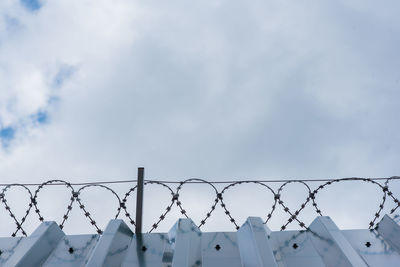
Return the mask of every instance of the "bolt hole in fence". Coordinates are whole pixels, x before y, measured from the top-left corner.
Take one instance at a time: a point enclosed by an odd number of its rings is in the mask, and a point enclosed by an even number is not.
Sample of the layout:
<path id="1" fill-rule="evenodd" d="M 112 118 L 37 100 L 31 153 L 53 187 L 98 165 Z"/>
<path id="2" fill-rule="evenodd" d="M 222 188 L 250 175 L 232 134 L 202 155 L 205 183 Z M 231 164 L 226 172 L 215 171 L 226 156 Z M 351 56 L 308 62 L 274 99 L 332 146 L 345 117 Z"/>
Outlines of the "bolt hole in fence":
<path id="1" fill-rule="evenodd" d="M 238 229 L 248 216 L 260 216 L 272 230 L 305 229 L 317 215 L 327 215 L 332 217 L 342 229 L 355 228 L 373 228 L 384 214 L 393 214 L 399 212 L 399 189 L 400 177 L 374 178 L 352 178 L 292 180 L 253 180 L 213 181 L 195 178 L 173 181 L 145 178 L 144 168 L 139 168 L 137 178 L 133 180 L 115 180 L 103 182 L 71 183 L 67 180 L 57 179 L 35 184 L 0 184 L 0 236 L 18 236 L 29 235 L 44 220 L 56 221 L 67 234 L 101 233 L 110 219 L 120 218 L 130 225 L 134 232 L 167 232 L 178 218 L 190 218 L 204 231 L 226 231 Z"/>

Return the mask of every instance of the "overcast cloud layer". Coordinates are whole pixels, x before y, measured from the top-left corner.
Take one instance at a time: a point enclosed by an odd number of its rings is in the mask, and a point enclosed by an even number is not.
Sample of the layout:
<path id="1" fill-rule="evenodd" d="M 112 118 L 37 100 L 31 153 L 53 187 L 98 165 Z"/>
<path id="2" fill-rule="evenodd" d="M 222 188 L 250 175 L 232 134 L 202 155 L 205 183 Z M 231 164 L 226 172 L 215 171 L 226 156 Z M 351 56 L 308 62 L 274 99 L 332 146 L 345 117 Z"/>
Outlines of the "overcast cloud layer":
<path id="1" fill-rule="evenodd" d="M 75 181 L 134 178 L 138 166 L 146 166 L 146 177 L 157 179 L 182 179 L 196 177 L 213 180 L 285 178 L 324 178 L 358 176 L 381 177 L 400 175 L 399 104 L 400 88 L 400 3 L 394 0 L 381 2 L 369 1 L 206 1 L 197 2 L 175 1 L 79 0 L 31 1 L 1 0 L 0 6 L 0 182 L 38 182 L 57 177 Z"/>

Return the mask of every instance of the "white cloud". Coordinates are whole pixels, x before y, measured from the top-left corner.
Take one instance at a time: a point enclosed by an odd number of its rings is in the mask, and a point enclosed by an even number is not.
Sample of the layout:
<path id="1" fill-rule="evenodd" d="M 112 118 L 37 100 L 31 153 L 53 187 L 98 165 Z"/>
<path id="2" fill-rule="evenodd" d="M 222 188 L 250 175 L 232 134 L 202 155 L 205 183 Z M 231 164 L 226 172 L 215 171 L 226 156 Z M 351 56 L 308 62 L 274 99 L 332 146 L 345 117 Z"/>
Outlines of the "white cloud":
<path id="1" fill-rule="evenodd" d="M 197 176 L 212 179 L 354 176 L 388 176 L 398 174 L 397 99 L 399 95 L 399 18 L 393 11 L 398 4 L 394 1 L 384 5 L 353 2 L 318 3 L 311 1 L 296 3 L 217 1 L 197 3 L 174 2 L 92 1 L 44 1 L 41 9 L 35 12 L 26 11 L 15 1 L 0 1 L 0 125 L 17 127 L 17 134 L 10 147 L 0 152 L 0 172 L 3 182 L 27 182 L 62 176 L 72 180 L 134 177 L 136 166 L 146 165 L 148 177 L 173 179 Z M 26 121 L 28 117 L 40 111 L 47 111 L 49 118 L 48 123 L 41 125 Z M 57 85 L 57 74 L 67 72 L 62 84 Z"/>

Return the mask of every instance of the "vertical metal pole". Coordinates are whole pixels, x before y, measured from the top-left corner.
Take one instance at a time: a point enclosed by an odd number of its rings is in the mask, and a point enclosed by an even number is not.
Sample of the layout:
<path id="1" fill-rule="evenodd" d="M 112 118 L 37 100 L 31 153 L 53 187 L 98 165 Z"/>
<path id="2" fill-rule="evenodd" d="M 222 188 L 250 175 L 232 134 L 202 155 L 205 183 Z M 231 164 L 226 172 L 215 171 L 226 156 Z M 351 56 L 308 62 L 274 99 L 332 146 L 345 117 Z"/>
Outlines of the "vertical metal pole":
<path id="1" fill-rule="evenodd" d="M 144 168 L 139 166 L 138 170 L 137 187 L 137 194 L 136 213 L 136 225 L 135 232 L 136 234 L 141 233 L 142 233 L 142 223 L 143 203 L 143 198 L 144 178 Z"/>

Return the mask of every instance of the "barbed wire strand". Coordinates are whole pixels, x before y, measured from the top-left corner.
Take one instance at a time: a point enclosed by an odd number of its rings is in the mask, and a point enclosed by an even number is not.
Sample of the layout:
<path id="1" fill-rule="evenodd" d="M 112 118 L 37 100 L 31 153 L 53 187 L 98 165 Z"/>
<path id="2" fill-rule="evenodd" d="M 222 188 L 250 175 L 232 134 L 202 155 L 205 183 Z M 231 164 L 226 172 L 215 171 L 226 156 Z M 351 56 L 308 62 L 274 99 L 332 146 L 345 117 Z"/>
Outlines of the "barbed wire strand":
<path id="1" fill-rule="evenodd" d="M 396 205 L 389 210 L 392 215 L 400 206 L 400 202 L 398 198 L 394 196 L 389 183 L 395 180 L 399 180 L 400 176 L 394 176 L 387 178 L 362 178 L 356 177 L 329 179 L 305 179 L 283 180 L 250 180 L 228 181 L 209 181 L 201 179 L 193 178 L 182 181 L 173 181 L 145 180 L 145 185 L 159 185 L 172 196 L 166 208 L 152 225 L 149 232 L 152 232 L 166 217 L 175 204 L 183 216 L 189 218 L 187 210 L 183 208 L 183 204 L 179 194 L 183 189 L 185 184 L 205 184 L 211 187 L 215 194 L 213 203 L 211 207 L 197 226 L 202 227 L 211 216 L 219 203 L 231 223 L 238 229 L 239 225 L 224 201 L 224 195 L 230 188 L 240 186 L 244 184 L 253 184 L 262 186 L 267 192 L 273 196 L 273 200 L 272 207 L 264 223 L 267 224 L 279 205 L 289 217 L 286 222 L 282 225 L 281 230 L 285 230 L 290 223 L 297 222 L 300 227 L 304 229 L 309 230 L 305 223 L 299 220 L 299 215 L 310 202 L 313 206 L 317 215 L 322 216 L 323 213 L 317 204 L 316 197 L 318 193 L 329 188 L 331 184 L 335 184 L 341 182 L 365 182 L 377 186 L 383 195 L 378 209 L 369 223 L 369 229 L 375 228 L 388 199 Z M 98 234 L 102 234 L 102 231 L 84 204 L 81 198 L 82 193 L 92 188 L 98 188 L 110 193 L 114 198 L 118 206 L 114 219 L 119 217 L 122 208 L 131 225 L 135 225 L 135 222 L 128 212 L 128 197 L 137 189 L 135 184 L 125 193 L 122 199 L 115 190 L 105 185 L 109 184 L 133 183 L 137 180 L 125 180 L 96 182 L 72 183 L 59 179 L 55 179 L 41 183 L 19 184 L 20 183 L 6 184 L 0 184 L 0 200 L 9 215 L 16 225 L 16 230 L 11 234 L 15 237 L 18 232 L 27 237 L 26 231 L 22 227 L 32 209 L 38 216 L 41 223 L 44 219 L 39 209 L 38 199 L 39 193 L 44 187 L 55 185 L 61 185 L 66 186 L 71 195 L 70 199 L 59 226 L 63 228 L 73 207 L 77 206 L 82 210 L 84 215 L 95 229 Z M 297 210 L 293 211 L 286 205 L 281 197 L 285 187 L 290 184 L 298 184 L 304 186 L 308 192 L 306 199 L 302 203 Z M 18 220 L 7 201 L 7 196 L 13 187 L 19 187 L 26 191 L 30 201 L 24 215 Z M 276 192 L 266 183 L 282 183 Z M 307 183 L 322 182 L 313 190 Z M 214 184 L 227 184 L 220 192 Z M 177 184 L 179 185 L 173 190 L 168 184 Z M 35 190 L 28 189 L 31 186 L 38 186 Z M 385 181 L 381 184 L 379 181 Z"/>
<path id="2" fill-rule="evenodd" d="M 400 179 L 400 176 L 392 176 L 390 177 L 372 177 L 368 178 L 364 177 L 347 177 L 337 178 L 315 179 L 271 179 L 267 180 L 263 179 L 261 180 L 253 179 L 249 180 L 247 179 L 243 179 L 224 181 L 210 181 L 204 182 L 205 180 L 198 178 L 190 178 L 188 183 L 192 183 L 195 184 L 199 183 L 218 184 L 230 184 L 235 183 L 239 181 L 244 182 L 251 182 L 274 183 L 285 183 L 291 181 L 314 182 L 326 182 L 338 180 L 364 179 L 375 181 L 380 181 L 390 179 Z M 78 183 L 68 183 L 74 186 L 79 186 L 99 184 L 108 184 L 131 183 L 136 183 L 138 180 L 115 180 L 111 181 L 98 181 Z M 178 184 L 182 182 L 181 180 L 176 181 L 170 180 L 163 180 L 145 179 L 144 182 L 157 182 L 167 184 Z M 44 183 L 17 183 L 26 186 L 39 186 Z M 16 184 L 14 183 L 0 183 L 0 186 L 6 186 Z M 64 185 L 64 183 L 53 183 L 48 185 Z"/>

